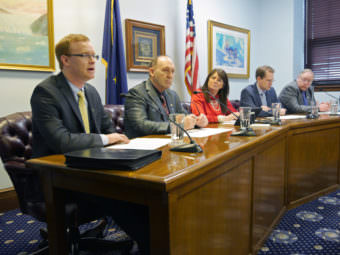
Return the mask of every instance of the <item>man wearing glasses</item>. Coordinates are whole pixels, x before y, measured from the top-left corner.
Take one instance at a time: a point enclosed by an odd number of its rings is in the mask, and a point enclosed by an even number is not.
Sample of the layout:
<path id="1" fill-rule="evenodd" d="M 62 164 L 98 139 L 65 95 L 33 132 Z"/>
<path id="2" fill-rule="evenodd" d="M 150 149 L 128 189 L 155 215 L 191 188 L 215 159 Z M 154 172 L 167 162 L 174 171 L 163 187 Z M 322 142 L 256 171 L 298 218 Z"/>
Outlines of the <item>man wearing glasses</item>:
<path id="1" fill-rule="evenodd" d="M 275 90 L 272 86 L 274 79 L 274 69 L 269 66 L 261 66 L 256 69 L 256 82 L 249 85 L 241 91 L 241 95 L 240 106 L 256 108 L 259 107 L 262 109 L 258 116 L 263 117 L 272 116 L 271 109 L 272 103 L 278 103 L 279 101 L 276 94 Z M 280 115 L 284 115 L 287 109 L 281 108 Z"/>
<path id="2" fill-rule="evenodd" d="M 311 87 L 314 77 L 314 75 L 311 69 L 305 69 L 301 71 L 296 80 L 291 82 L 283 88 L 279 96 L 279 98 L 283 106 L 287 108 L 287 113 L 307 113 L 311 112 L 313 106 L 317 104 L 316 100 L 315 100 L 313 88 Z M 319 103 L 319 111 L 324 112 L 329 111 L 330 107 L 329 103 Z"/>
<path id="3" fill-rule="evenodd" d="M 95 64 L 99 57 L 95 52 L 93 47 L 88 37 L 78 34 L 70 34 L 60 40 L 55 49 L 57 58 L 61 71 L 58 75 L 53 75 L 43 81 L 35 88 L 31 98 L 33 133 L 33 157 L 39 157 L 54 154 L 62 154 L 66 152 L 95 147 L 101 147 L 108 144 L 119 143 L 128 143 L 129 141 L 125 135 L 116 133 L 110 117 L 105 112 L 100 98 L 96 89 L 86 82 L 95 77 Z"/>
<path id="4" fill-rule="evenodd" d="M 86 81 L 95 78 L 95 64 L 99 57 L 95 53 L 94 49 L 87 36 L 79 34 L 70 34 L 60 40 L 55 49 L 61 72 L 57 75 L 52 75 L 35 87 L 31 100 L 33 129 L 33 158 L 53 154 L 60 154 L 71 151 L 94 147 L 99 147 L 115 143 L 128 143 L 129 139 L 124 135 L 115 132 L 111 119 L 105 112 L 97 90 Z M 147 209 L 143 206 L 116 200 L 98 197 L 83 193 L 68 192 L 67 199 L 78 204 L 80 214 L 95 215 L 111 215 L 114 219 L 138 244 L 142 254 L 147 254 L 148 240 L 148 231 L 146 223 L 148 218 Z"/>

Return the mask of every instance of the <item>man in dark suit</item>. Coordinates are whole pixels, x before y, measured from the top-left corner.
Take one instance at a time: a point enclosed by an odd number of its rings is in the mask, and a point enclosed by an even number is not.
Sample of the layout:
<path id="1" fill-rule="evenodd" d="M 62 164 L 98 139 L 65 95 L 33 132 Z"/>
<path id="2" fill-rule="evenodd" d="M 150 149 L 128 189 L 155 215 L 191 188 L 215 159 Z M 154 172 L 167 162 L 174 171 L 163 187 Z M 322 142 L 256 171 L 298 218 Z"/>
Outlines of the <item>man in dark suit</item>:
<path id="1" fill-rule="evenodd" d="M 178 96 L 176 92 L 170 89 L 173 80 L 175 69 L 173 62 L 168 56 L 159 56 L 152 61 L 149 70 L 149 79 L 129 90 L 125 102 L 124 127 L 125 125 L 127 137 L 131 138 L 153 134 L 165 134 L 170 132 L 169 113 L 186 113 L 182 107 Z M 184 123 L 184 127 L 186 130 L 194 128 L 195 125 L 202 127 L 206 126 L 209 123 L 204 113 L 197 117 L 192 114 L 185 116 Z"/>
<path id="2" fill-rule="evenodd" d="M 262 109 L 258 116 L 263 117 L 272 116 L 271 109 L 272 103 L 278 103 L 279 101 L 276 94 L 275 90 L 272 85 L 274 78 L 274 69 L 269 66 L 262 66 L 257 68 L 256 73 L 256 83 L 249 85 L 241 91 L 241 95 L 240 106 L 256 108 L 257 107 L 261 107 Z M 284 115 L 286 111 L 283 107 L 280 112 L 280 115 Z"/>
<path id="3" fill-rule="evenodd" d="M 311 85 L 313 81 L 314 77 L 314 72 L 310 69 L 305 69 L 301 71 L 296 80 L 293 81 L 286 85 L 282 90 L 279 97 L 281 102 L 287 109 L 288 113 L 307 113 L 311 112 L 313 105 L 317 105 L 314 95 L 314 91 Z M 329 111 L 330 107 L 329 103 L 325 103 L 321 102 L 323 103 L 318 104 L 319 111 L 324 112 Z"/>
<path id="4" fill-rule="evenodd" d="M 128 138 L 122 134 L 115 133 L 111 119 L 105 112 L 98 93 L 95 88 L 86 82 L 95 76 L 95 63 L 98 58 L 91 43 L 86 36 L 78 34 L 70 34 L 62 39 L 56 46 L 56 55 L 62 72 L 57 75 L 49 77 L 36 87 L 31 98 L 33 126 L 33 156 L 37 157 L 47 155 L 64 153 L 70 151 L 94 147 L 98 147 L 119 142 L 128 143 Z M 107 199 L 82 193 L 76 193 L 69 191 L 67 197 L 67 202 L 76 203 L 80 214 L 100 216 L 105 215 L 111 215 L 117 223 L 138 243 L 141 254 L 148 254 L 149 239 L 148 226 L 148 213 L 146 207 L 139 205 L 116 200 Z M 85 100 L 82 96 L 80 92 L 85 93 Z"/>
<path id="5" fill-rule="evenodd" d="M 105 112 L 99 95 L 96 89 L 86 82 L 95 77 L 95 64 L 98 59 L 93 47 L 89 40 L 86 36 L 77 34 L 70 34 L 62 39 L 56 46 L 56 55 L 60 66 L 61 72 L 57 75 L 53 75 L 42 82 L 34 89 L 31 99 L 33 130 L 33 157 L 38 157 L 53 154 L 59 154 L 71 151 L 94 147 L 100 147 L 108 144 L 119 143 L 129 143 L 128 138 L 124 135 L 116 133 L 110 117 Z M 85 97 L 82 102 L 85 110 L 82 113 L 79 107 L 80 97 L 79 92 L 85 93 Z"/>

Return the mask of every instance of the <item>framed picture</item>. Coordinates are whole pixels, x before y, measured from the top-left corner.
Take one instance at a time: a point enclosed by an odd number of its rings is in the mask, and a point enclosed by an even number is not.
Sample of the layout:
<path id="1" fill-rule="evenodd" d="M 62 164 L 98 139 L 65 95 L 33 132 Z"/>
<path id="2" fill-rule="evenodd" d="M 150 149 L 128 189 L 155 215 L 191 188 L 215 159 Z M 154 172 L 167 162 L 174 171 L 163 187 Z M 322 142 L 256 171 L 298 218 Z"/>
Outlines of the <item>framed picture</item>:
<path id="1" fill-rule="evenodd" d="M 165 26 L 159 25 L 133 20 L 127 18 L 125 21 L 126 37 L 127 67 L 127 71 L 140 72 L 148 72 L 149 65 L 153 58 L 159 55 L 165 55 Z"/>
<path id="2" fill-rule="evenodd" d="M 4 0 L 0 0 L 0 69 L 39 71 L 47 71 L 51 72 L 55 70 L 54 40 L 52 0 L 26 0 L 22 1 Z"/>
<path id="3" fill-rule="evenodd" d="M 213 68 L 220 68 L 224 69 L 227 73 L 229 77 L 236 78 L 249 78 L 250 50 L 250 31 L 246 29 L 241 28 L 224 24 L 209 20 L 208 23 L 208 62 L 209 73 Z"/>

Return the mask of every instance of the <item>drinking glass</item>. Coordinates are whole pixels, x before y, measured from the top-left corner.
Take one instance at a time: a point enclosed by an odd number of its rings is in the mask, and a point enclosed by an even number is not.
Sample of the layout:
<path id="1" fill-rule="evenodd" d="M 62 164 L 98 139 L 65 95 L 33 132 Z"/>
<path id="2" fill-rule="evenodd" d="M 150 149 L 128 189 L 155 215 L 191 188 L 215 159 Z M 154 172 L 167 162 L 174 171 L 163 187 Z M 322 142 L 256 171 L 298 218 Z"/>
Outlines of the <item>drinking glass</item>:
<path id="1" fill-rule="evenodd" d="M 241 130 L 245 130 L 249 129 L 250 123 L 251 111 L 251 107 L 240 107 L 239 111 L 240 113 L 240 126 Z"/>
<path id="2" fill-rule="evenodd" d="M 275 121 L 279 121 L 280 119 L 280 113 L 281 107 L 281 103 L 272 103 L 272 110 L 273 120 Z"/>
<path id="3" fill-rule="evenodd" d="M 174 114 L 170 114 L 169 117 L 170 121 L 171 137 L 171 145 L 174 146 L 178 145 L 183 144 L 184 133 L 183 128 L 184 130 L 184 122 L 185 114 L 180 113 L 176 113 Z M 177 125 L 173 123 L 176 122 L 177 124 Z M 183 129 L 179 128 L 182 127 Z"/>

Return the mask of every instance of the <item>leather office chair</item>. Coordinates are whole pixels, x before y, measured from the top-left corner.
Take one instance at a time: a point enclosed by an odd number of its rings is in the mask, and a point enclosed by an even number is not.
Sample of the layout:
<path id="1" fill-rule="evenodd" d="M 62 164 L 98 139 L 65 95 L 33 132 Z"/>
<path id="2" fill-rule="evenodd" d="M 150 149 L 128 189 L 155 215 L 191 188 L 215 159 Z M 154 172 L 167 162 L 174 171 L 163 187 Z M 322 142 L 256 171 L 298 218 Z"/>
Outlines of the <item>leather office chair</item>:
<path id="1" fill-rule="evenodd" d="M 108 104 L 106 105 L 104 105 L 104 107 L 105 111 L 109 114 L 112 119 L 113 125 L 115 126 L 116 130 L 116 132 L 121 133 L 125 132 L 124 131 L 124 105 L 120 105 Z"/>
<path id="2" fill-rule="evenodd" d="M 30 215 L 40 221 L 46 222 L 46 209 L 39 176 L 39 173 L 32 169 L 26 167 L 25 162 L 32 156 L 32 125 L 31 112 L 19 112 L 0 118 L 0 156 L 4 164 L 5 169 L 9 175 L 17 194 L 20 208 L 22 213 Z M 82 250 L 82 246 L 87 248 L 91 247 L 91 242 L 95 245 L 100 245 L 102 244 L 98 238 L 104 229 L 106 222 L 100 220 L 96 228 L 88 230 L 81 234 L 79 233 L 79 229 L 76 222 L 85 223 L 94 219 L 84 213 L 78 212 L 77 204 L 73 203 L 68 203 L 65 208 L 66 222 L 70 233 L 70 243 L 74 254 L 78 254 L 78 244 Z M 112 248 L 117 248 L 128 251 L 132 245 L 132 241 L 128 240 L 120 243 L 112 242 L 105 242 L 105 246 Z M 48 254 L 48 248 L 47 241 L 45 241 L 39 251 L 33 254 Z M 41 230 L 42 237 L 47 239 L 47 232 Z"/>

